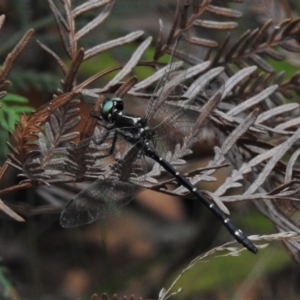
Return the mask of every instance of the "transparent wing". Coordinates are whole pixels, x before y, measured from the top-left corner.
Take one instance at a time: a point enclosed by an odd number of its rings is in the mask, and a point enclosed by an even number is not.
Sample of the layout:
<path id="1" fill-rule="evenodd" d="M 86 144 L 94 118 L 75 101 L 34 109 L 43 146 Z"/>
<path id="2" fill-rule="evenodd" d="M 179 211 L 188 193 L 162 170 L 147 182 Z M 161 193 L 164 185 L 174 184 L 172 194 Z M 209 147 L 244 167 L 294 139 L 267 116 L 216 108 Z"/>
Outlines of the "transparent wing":
<path id="1" fill-rule="evenodd" d="M 187 110 L 179 109 L 176 105 L 175 107 L 170 105 L 167 112 L 169 117 L 165 117 L 162 122 L 157 125 L 155 129 L 155 135 L 153 141 L 153 146 L 157 151 L 163 159 L 168 152 L 174 153 L 175 148 L 178 144 L 182 145 L 185 137 L 187 137 L 191 134 L 190 130 L 194 125 L 199 116 L 199 111 L 190 110 L 186 109 Z"/>
<path id="2" fill-rule="evenodd" d="M 182 67 L 183 62 L 176 61 L 177 53 L 188 52 L 188 40 L 187 35 L 181 34 L 177 39 L 173 47 L 169 62 L 167 67 L 165 73 L 158 83 L 152 96 L 147 107 L 145 114 L 145 118 L 148 120 L 152 119 L 159 111 L 161 106 L 168 97 L 172 94 L 182 94 L 182 91 L 180 85 L 184 80 L 184 75 L 182 75 L 186 71 L 177 70 L 181 65 Z M 181 73 L 181 78 L 177 75 Z"/>
<path id="3" fill-rule="evenodd" d="M 144 174 L 146 173 L 144 160 L 140 159 L 141 149 L 138 145 L 134 145 L 126 154 L 124 158 L 116 161 L 111 167 L 110 172 L 106 174 L 106 179 L 99 178 L 87 188 L 83 190 L 72 199 L 66 206 L 61 214 L 60 222 L 63 227 L 75 227 L 91 223 L 98 219 L 114 213 L 121 207 L 129 203 L 140 190 L 141 188 L 139 185 L 133 184 L 130 180 L 136 183 L 142 183 Z"/>
<path id="4" fill-rule="evenodd" d="M 141 188 L 140 187 L 129 182 L 117 181 L 109 179 L 107 180 L 98 179 L 87 188 L 83 190 L 72 199 L 66 206 L 61 214 L 60 221 L 61 226 L 66 228 L 79 226 L 91 223 L 98 219 L 114 213 L 121 207 L 129 203 Z"/>
<path id="5" fill-rule="evenodd" d="M 189 100 L 184 103 L 174 103 L 173 106 L 170 102 L 162 104 L 160 113 L 153 118 L 150 123 L 154 123 L 159 124 L 154 127 L 155 136 L 153 141 L 153 145 L 163 158 L 169 151 L 174 153 L 175 146 L 178 144 L 182 145 L 185 138 L 191 136 L 195 128 L 194 127 L 199 116 L 201 107 L 198 105 L 192 105 L 194 101 L 191 103 Z M 213 80 L 213 86 L 211 82 L 205 85 L 201 93 L 203 99 L 207 95 L 212 96 L 218 91 L 222 91 L 224 88 L 224 81 L 220 78 Z"/>

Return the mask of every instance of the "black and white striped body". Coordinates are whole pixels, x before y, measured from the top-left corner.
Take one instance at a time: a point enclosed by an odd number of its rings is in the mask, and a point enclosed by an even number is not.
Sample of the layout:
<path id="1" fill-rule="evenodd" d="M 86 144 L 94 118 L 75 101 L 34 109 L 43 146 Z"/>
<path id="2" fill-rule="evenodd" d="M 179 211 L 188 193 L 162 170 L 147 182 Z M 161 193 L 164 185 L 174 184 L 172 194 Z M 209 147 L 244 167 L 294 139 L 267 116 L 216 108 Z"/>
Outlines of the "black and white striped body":
<path id="1" fill-rule="evenodd" d="M 256 254 L 258 251 L 254 245 L 242 231 L 236 227 L 224 213 L 212 202 L 207 199 L 190 181 L 183 176 L 167 161 L 159 156 L 159 155 L 153 148 L 146 145 L 144 152 L 148 157 L 150 157 L 157 162 L 168 172 L 173 176 L 174 176 L 179 183 L 186 188 L 204 205 L 221 221 L 228 230 L 235 238 L 235 239 L 245 247 L 252 252 Z"/>

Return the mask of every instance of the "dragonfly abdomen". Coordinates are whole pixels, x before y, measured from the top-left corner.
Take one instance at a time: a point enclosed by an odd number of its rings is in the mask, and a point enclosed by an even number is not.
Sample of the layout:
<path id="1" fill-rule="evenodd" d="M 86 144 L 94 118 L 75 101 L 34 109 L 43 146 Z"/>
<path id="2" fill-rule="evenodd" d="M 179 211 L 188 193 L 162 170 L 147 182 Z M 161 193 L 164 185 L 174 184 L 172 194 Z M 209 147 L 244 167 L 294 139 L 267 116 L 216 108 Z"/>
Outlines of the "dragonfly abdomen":
<path id="1" fill-rule="evenodd" d="M 144 150 L 146 155 L 150 157 L 157 162 L 167 171 L 176 178 L 176 180 L 186 188 L 204 205 L 222 222 L 227 229 L 235 238 L 235 239 L 250 251 L 256 254 L 258 251 L 254 245 L 242 231 L 236 227 L 224 213 L 212 202 L 205 197 L 188 179 L 183 176 L 167 161 L 159 156 L 159 155 L 151 146 L 147 145 Z"/>

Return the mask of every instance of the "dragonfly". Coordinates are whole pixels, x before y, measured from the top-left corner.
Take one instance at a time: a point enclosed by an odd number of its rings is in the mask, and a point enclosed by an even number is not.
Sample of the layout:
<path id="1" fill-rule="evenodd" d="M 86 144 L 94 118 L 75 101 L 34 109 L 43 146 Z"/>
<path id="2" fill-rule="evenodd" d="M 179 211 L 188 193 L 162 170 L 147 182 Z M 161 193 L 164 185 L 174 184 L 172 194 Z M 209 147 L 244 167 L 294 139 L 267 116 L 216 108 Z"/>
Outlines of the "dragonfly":
<path id="1" fill-rule="evenodd" d="M 161 80 L 149 102 L 143 117 L 128 114 L 124 113 L 124 103 L 122 99 L 117 97 L 109 98 L 102 103 L 98 116 L 99 122 L 105 122 L 106 131 L 97 143 L 101 144 L 109 142 L 110 146 L 107 156 L 114 156 L 120 145 L 124 145 L 123 156 L 110 163 L 105 174 L 94 181 L 88 188 L 84 189 L 68 202 L 61 214 L 60 222 L 63 227 L 74 227 L 89 223 L 113 213 L 122 206 L 128 204 L 142 188 L 141 183 L 145 181 L 147 169 L 145 157 L 148 157 L 160 165 L 162 169 L 169 173 L 179 184 L 183 186 L 218 218 L 237 241 L 253 253 L 259 252 L 255 246 L 241 230 L 237 228 L 223 212 L 199 190 L 168 161 L 167 154 L 173 151 L 177 144 L 181 144 L 185 136 L 189 134 L 194 125 L 199 113 L 189 108 L 195 101 L 188 100 L 179 105 L 171 105 L 166 103 L 166 99 L 172 96 L 172 92 L 179 86 L 178 82 L 182 82 L 182 78 L 188 77 L 186 69 L 173 76 L 172 66 L 176 63 L 172 60 L 177 46 L 174 47 L 169 64 L 169 69 Z M 103 158 L 104 165 L 107 158 Z"/>

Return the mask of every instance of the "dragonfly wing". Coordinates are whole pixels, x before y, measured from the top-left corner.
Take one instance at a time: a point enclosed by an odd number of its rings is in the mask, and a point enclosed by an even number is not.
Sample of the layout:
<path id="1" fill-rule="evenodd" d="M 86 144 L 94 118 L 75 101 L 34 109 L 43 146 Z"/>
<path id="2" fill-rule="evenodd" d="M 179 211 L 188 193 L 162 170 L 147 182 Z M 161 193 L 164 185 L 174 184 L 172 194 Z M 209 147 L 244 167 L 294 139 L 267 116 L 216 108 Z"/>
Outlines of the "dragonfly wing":
<path id="1" fill-rule="evenodd" d="M 61 215 L 60 222 L 63 227 L 74 227 L 90 223 L 98 219 L 114 213 L 121 207 L 129 203 L 140 190 L 141 187 L 130 182 L 130 180 L 134 179 L 138 182 L 139 169 L 137 163 L 140 159 L 141 149 L 139 145 L 134 145 L 126 152 L 123 158 L 115 161 L 111 166 L 111 170 L 106 175 L 106 179 L 99 178 L 87 188 L 78 193 L 66 206 Z"/>
<path id="2" fill-rule="evenodd" d="M 183 145 L 184 139 L 191 137 L 197 132 L 197 138 L 199 138 L 203 128 L 196 128 L 196 126 L 200 113 L 201 106 L 196 104 L 197 99 L 193 99 L 192 101 L 187 101 L 181 104 L 174 102 L 167 102 L 162 105 L 158 114 L 157 114 L 148 122 L 150 127 L 155 127 L 155 137 L 154 141 L 155 145 L 153 145 L 161 155 L 164 158 L 168 151 L 173 152 L 177 144 Z M 205 100 L 208 103 L 210 97 L 214 96 L 215 92 L 221 92 L 224 88 L 224 81 L 218 77 L 208 82 L 200 92 L 201 95 Z M 209 107 L 204 104 L 201 111 L 209 109 Z M 190 140 L 189 145 L 191 146 L 192 142 Z M 170 134 L 170 132 L 174 132 L 174 134 Z"/>
<path id="3" fill-rule="evenodd" d="M 91 223 L 100 218 L 103 218 L 116 212 L 121 207 L 129 203 L 139 191 L 140 187 L 129 182 L 117 181 L 98 179 L 87 188 L 83 190 L 79 193 L 71 200 L 69 202 L 61 213 L 60 222 L 61 226 L 66 228 L 79 226 Z"/>
<path id="4" fill-rule="evenodd" d="M 162 119 L 154 118 L 152 123 L 156 122 L 157 126 L 155 128 L 155 137 L 153 140 L 153 146 L 160 154 L 164 158 L 167 153 L 169 152 L 173 153 L 177 144 L 182 145 L 185 137 L 186 138 L 190 136 L 200 113 L 198 111 L 185 108 L 186 109 L 178 109 L 178 106 L 168 105 L 164 104 L 162 108 L 163 111 L 165 108 L 165 117 L 161 114 Z M 172 134 L 169 133 L 172 132 Z"/>
<path id="5" fill-rule="evenodd" d="M 178 91 L 175 89 L 180 89 L 180 85 L 184 80 L 184 74 L 186 70 L 178 70 L 179 67 L 182 66 L 183 62 L 177 60 L 178 53 L 182 53 L 187 52 L 189 47 L 188 38 L 185 34 L 181 34 L 177 39 L 174 44 L 170 58 L 165 72 L 163 76 L 158 83 L 156 87 L 152 97 L 146 109 L 145 118 L 149 120 L 160 111 L 161 106 L 168 97 L 172 94 L 178 94 Z M 182 74 L 179 77 L 178 74 Z"/>

